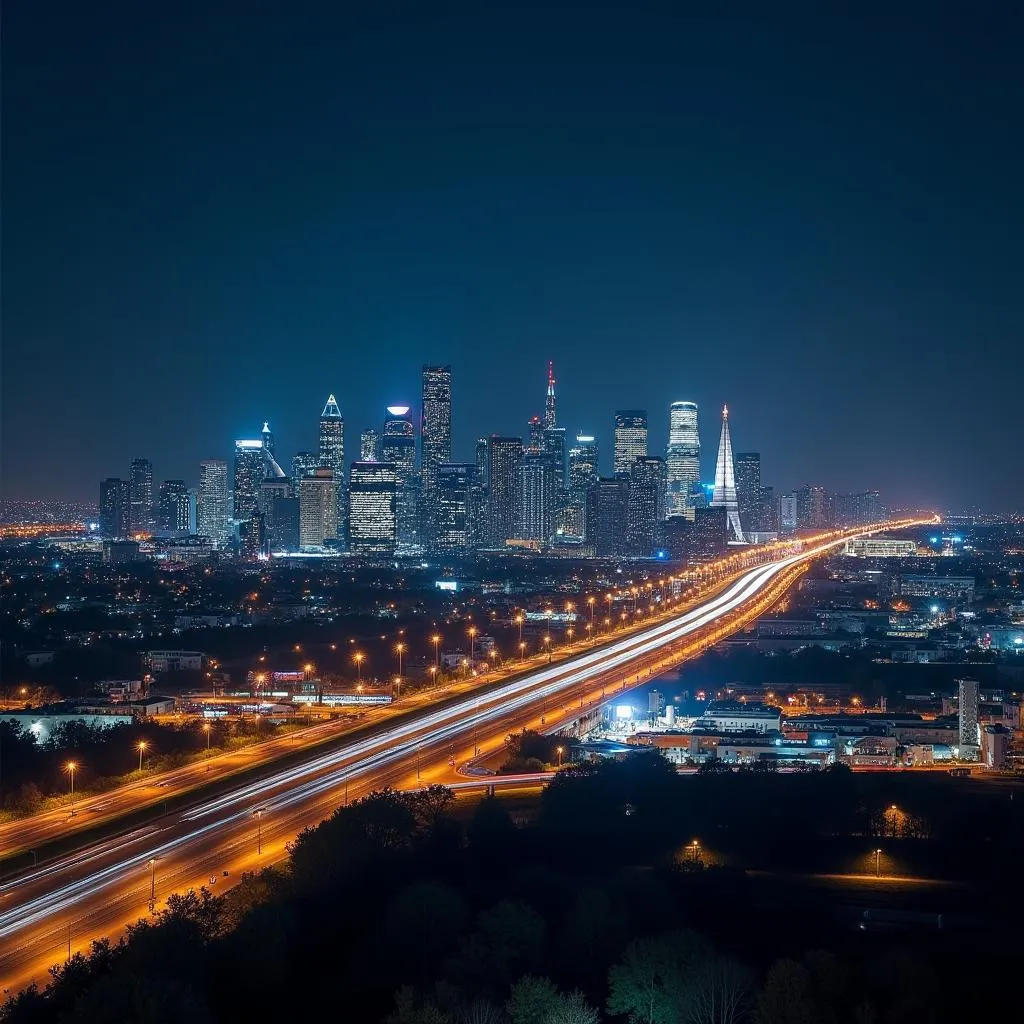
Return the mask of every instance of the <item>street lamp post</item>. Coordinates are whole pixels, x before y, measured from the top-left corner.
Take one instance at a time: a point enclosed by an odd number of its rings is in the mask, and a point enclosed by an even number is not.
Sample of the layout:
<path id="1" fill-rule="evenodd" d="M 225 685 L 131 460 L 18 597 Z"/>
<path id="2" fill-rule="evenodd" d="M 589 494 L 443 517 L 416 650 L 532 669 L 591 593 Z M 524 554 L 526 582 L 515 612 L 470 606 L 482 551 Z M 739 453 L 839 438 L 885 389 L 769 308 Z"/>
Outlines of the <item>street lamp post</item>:
<path id="1" fill-rule="evenodd" d="M 560 768 L 562 764 L 562 758 L 564 751 L 564 747 L 560 745 L 556 747 L 556 752 L 557 758 L 556 767 Z"/>
<path id="2" fill-rule="evenodd" d="M 352 656 L 357 666 L 357 683 L 361 683 L 361 666 L 366 656 L 361 652 L 357 652 Z"/>
<path id="3" fill-rule="evenodd" d="M 262 852 L 261 818 L 262 819 L 263 808 L 257 808 L 253 813 L 257 826 L 257 852 L 260 856 Z"/>
<path id="4" fill-rule="evenodd" d="M 155 857 L 149 860 L 148 865 L 151 871 L 151 890 L 149 904 L 150 902 L 150 910 L 154 909 L 155 901 L 155 868 L 157 860 Z"/>
<path id="5" fill-rule="evenodd" d="M 688 851 L 695 866 L 698 862 L 698 859 L 700 847 L 700 842 L 695 838 L 688 846 Z"/>
<path id="6" fill-rule="evenodd" d="M 206 770 L 210 772 L 211 742 L 211 734 L 212 728 L 211 723 L 207 722 L 203 724 L 203 729 L 206 735 L 206 762 L 207 760 Z"/>
<path id="7" fill-rule="evenodd" d="M 435 650 L 435 669 L 439 669 L 439 645 L 441 640 L 441 636 L 435 633 L 431 638 L 431 642 L 433 643 Z"/>
<path id="8" fill-rule="evenodd" d="M 143 761 L 144 753 L 147 747 L 146 741 L 141 741 L 138 743 L 139 759 L 139 772 L 141 773 L 143 766 Z"/>
<path id="9" fill-rule="evenodd" d="M 70 803 L 73 810 L 74 798 L 74 776 L 78 766 L 75 761 L 68 761 L 65 768 L 69 776 L 69 788 Z"/>
<path id="10" fill-rule="evenodd" d="M 514 620 L 518 627 L 518 641 L 521 647 L 522 645 L 522 634 L 524 617 L 521 613 L 516 616 Z"/>
<path id="11" fill-rule="evenodd" d="M 552 659 L 552 654 L 550 646 L 551 640 L 550 635 L 544 635 L 543 641 L 548 657 L 548 662 L 550 663 Z"/>
<path id="12" fill-rule="evenodd" d="M 395 644 L 395 649 L 398 659 L 398 675 L 400 680 L 402 673 L 402 662 L 404 650 L 406 649 L 406 645 L 402 641 Z"/>
<path id="13" fill-rule="evenodd" d="M 874 850 L 875 866 L 875 874 L 876 878 L 880 877 L 880 855 L 882 851 L 879 847 Z"/>
<path id="14" fill-rule="evenodd" d="M 477 628 L 474 626 L 470 626 L 467 632 L 471 640 L 471 648 L 470 663 L 472 667 L 475 667 L 475 638 L 478 632 Z"/>
<path id="15" fill-rule="evenodd" d="M 525 662 L 525 657 L 526 643 L 520 640 L 519 646 L 521 662 Z"/>

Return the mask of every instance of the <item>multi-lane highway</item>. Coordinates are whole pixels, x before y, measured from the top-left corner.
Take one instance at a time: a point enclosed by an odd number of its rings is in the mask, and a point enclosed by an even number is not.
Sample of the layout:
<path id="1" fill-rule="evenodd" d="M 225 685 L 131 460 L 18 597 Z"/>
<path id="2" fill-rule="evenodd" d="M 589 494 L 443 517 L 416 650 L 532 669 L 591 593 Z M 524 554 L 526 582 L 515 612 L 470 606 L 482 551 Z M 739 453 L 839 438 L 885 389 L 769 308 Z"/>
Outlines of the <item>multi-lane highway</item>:
<path id="1" fill-rule="evenodd" d="M 501 742 L 508 733 L 568 706 L 601 699 L 610 688 L 629 686 L 670 659 L 677 659 L 735 629 L 782 592 L 808 561 L 841 541 L 832 542 L 748 571 L 715 596 L 685 612 L 562 662 L 543 667 L 488 690 L 389 722 L 341 747 L 207 798 L 129 834 L 95 843 L 0 885 L 0 984 L 11 989 L 45 979 L 47 967 L 98 937 L 112 933 L 158 906 L 170 892 L 212 884 L 216 892 L 244 872 L 285 857 L 285 844 L 307 825 L 315 824 L 340 803 L 386 785 L 411 785 L 452 778 L 451 765 L 472 758 L 479 747 Z"/>

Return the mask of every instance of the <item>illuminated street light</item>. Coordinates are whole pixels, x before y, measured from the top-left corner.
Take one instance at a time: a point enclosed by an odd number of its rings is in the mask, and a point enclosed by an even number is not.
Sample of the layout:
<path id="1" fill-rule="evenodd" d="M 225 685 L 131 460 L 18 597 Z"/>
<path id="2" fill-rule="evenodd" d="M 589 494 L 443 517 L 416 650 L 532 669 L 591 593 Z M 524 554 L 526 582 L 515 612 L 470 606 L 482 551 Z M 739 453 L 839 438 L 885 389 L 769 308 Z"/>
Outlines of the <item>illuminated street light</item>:
<path id="1" fill-rule="evenodd" d="M 882 851 L 879 847 L 874 850 L 875 864 L 875 872 L 876 878 L 880 876 L 880 855 Z"/>
<path id="2" fill-rule="evenodd" d="M 550 635 L 544 635 L 543 641 L 546 650 L 548 654 L 548 662 L 551 663 L 552 653 L 550 647 L 551 639 Z"/>
<path id="3" fill-rule="evenodd" d="M 556 767 L 560 769 L 562 762 L 562 758 L 564 751 L 564 747 L 560 745 L 556 747 L 557 760 Z"/>
<path id="4" fill-rule="evenodd" d="M 136 745 L 139 752 L 139 770 L 141 774 L 143 767 L 143 757 L 147 747 L 146 741 L 142 740 Z"/>
<path id="5" fill-rule="evenodd" d="M 400 681 L 402 674 L 402 662 L 403 654 L 406 649 L 406 644 L 402 642 L 395 643 L 394 649 L 397 655 L 398 661 L 398 676 Z"/>
<path id="6" fill-rule="evenodd" d="M 366 657 L 364 653 L 356 651 L 353 656 L 353 660 L 357 666 L 357 681 L 361 683 L 361 666 Z"/>
<path id="7" fill-rule="evenodd" d="M 155 867 L 158 859 L 154 857 L 149 860 L 147 865 L 151 871 L 151 890 L 149 903 L 151 912 L 154 908 L 155 904 Z"/>
<path id="8" fill-rule="evenodd" d="M 257 824 L 257 852 L 260 856 L 262 852 L 261 818 L 262 820 L 263 808 L 258 808 L 252 812 Z"/>
<path id="9" fill-rule="evenodd" d="M 431 638 L 431 641 L 435 648 L 435 668 L 439 668 L 439 645 L 442 639 L 440 635 L 435 633 Z"/>
<path id="10" fill-rule="evenodd" d="M 694 864 L 698 863 L 700 844 L 698 840 L 694 839 L 687 847 L 688 855 L 690 855 Z"/>
<path id="11" fill-rule="evenodd" d="M 521 646 L 522 642 L 522 632 L 524 617 L 521 613 L 517 614 L 514 620 L 518 627 L 518 639 Z"/>
<path id="12" fill-rule="evenodd" d="M 525 662 L 525 653 L 527 645 L 524 641 L 520 641 L 519 646 L 521 661 Z"/>
<path id="13" fill-rule="evenodd" d="M 471 651 L 470 660 L 471 664 L 475 666 L 475 638 L 478 632 L 477 626 L 470 626 L 467 632 L 471 640 Z"/>
<path id="14" fill-rule="evenodd" d="M 73 809 L 74 797 L 74 782 L 75 772 L 78 768 L 78 764 L 74 760 L 66 762 L 65 769 L 69 776 L 70 792 L 70 803 Z"/>
<path id="15" fill-rule="evenodd" d="M 210 771 L 210 766 L 209 762 L 211 754 L 210 748 L 212 727 L 210 723 L 207 722 L 203 724 L 203 730 L 206 735 L 206 752 L 207 766 L 206 770 Z"/>

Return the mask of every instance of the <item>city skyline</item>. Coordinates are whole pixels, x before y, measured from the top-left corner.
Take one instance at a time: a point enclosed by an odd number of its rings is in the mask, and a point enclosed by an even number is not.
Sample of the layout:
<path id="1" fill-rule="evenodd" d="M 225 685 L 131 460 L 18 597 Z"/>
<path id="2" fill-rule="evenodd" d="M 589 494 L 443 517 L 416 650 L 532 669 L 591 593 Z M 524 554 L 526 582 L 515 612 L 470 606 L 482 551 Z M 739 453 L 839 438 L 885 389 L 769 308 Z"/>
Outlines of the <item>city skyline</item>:
<path id="1" fill-rule="evenodd" d="M 763 451 L 766 475 L 781 486 L 877 487 L 902 504 L 1010 509 L 1024 506 L 1024 477 L 995 468 L 1015 465 L 1016 357 L 1024 314 L 1017 243 L 1024 212 L 1016 179 L 1021 153 L 1009 76 L 1017 65 L 1010 11 L 973 21 L 937 14 L 926 22 L 893 15 L 881 33 L 871 20 L 824 14 L 755 24 L 661 12 L 502 12 L 457 3 L 455 13 L 392 18 L 386 11 L 292 13 L 258 19 L 232 3 L 153 21 L 59 1 L 5 12 L 4 495 L 95 501 L 95 481 L 142 455 L 162 478 L 193 480 L 199 459 L 229 456 L 231 438 L 253 436 L 268 417 L 283 451 L 315 449 L 308 412 L 335 390 L 354 441 L 388 403 L 416 404 L 422 363 L 454 367 L 453 457 L 466 460 L 477 433 L 521 435 L 526 417 L 544 414 L 543 364 L 555 360 L 560 426 L 597 435 L 606 456 L 614 409 L 647 409 L 653 451 L 663 452 L 671 401 L 735 409 L 735 446 Z M 71 460 L 63 454 L 68 423 L 89 439 Z"/>

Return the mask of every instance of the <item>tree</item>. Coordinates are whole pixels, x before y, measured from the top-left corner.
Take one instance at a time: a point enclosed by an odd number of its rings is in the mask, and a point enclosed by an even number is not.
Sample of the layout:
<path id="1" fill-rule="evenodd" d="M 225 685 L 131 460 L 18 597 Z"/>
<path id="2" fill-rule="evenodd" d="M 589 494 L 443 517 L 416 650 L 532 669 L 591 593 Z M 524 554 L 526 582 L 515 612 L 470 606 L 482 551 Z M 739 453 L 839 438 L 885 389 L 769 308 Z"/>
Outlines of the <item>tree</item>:
<path id="1" fill-rule="evenodd" d="M 600 1024 L 600 1015 L 598 1011 L 587 1003 L 583 993 L 577 990 L 566 996 L 559 996 L 558 1004 L 544 1019 L 543 1024 Z"/>
<path id="2" fill-rule="evenodd" d="M 732 959 L 712 955 L 700 963 L 695 971 L 690 993 L 690 1005 L 687 1024 L 736 1024 L 746 1016 L 751 990 L 749 973 Z"/>
<path id="3" fill-rule="evenodd" d="M 684 1019 L 688 1008 L 688 983 L 695 965 L 710 955 L 709 945 L 703 937 L 686 929 L 664 936 L 646 937 L 632 941 L 626 949 L 621 961 L 613 966 L 609 973 L 609 994 L 606 1007 L 609 1013 L 627 1016 L 631 1024 L 675 1024 Z"/>
<path id="4" fill-rule="evenodd" d="M 775 962 L 770 969 L 757 1000 L 755 1015 L 757 1024 L 816 1024 L 819 1020 L 819 1008 L 813 995 L 810 972 L 792 959 L 784 958 Z"/>
<path id="5" fill-rule="evenodd" d="M 489 990 L 496 992 L 507 987 L 519 975 L 540 965 L 543 959 L 545 940 L 545 922 L 533 908 L 523 902 L 503 901 L 480 914 L 477 929 L 466 939 L 451 965 L 453 973 L 472 991 Z"/>
<path id="6" fill-rule="evenodd" d="M 411 986 L 402 986 L 395 995 L 395 1008 L 386 1019 L 386 1024 L 451 1024 L 452 1019 L 450 1015 L 442 1011 L 433 1000 L 423 996 Z"/>
<path id="7" fill-rule="evenodd" d="M 497 797 L 488 796 L 478 804 L 467 828 L 467 836 L 472 847 L 484 857 L 492 856 L 507 851 L 516 835 L 516 828 L 505 806 Z"/>
<path id="8" fill-rule="evenodd" d="M 513 984 L 505 1010 L 513 1024 L 547 1024 L 549 1016 L 558 1008 L 561 997 L 555 985 L 549 978 L 525 975 Z"/>

